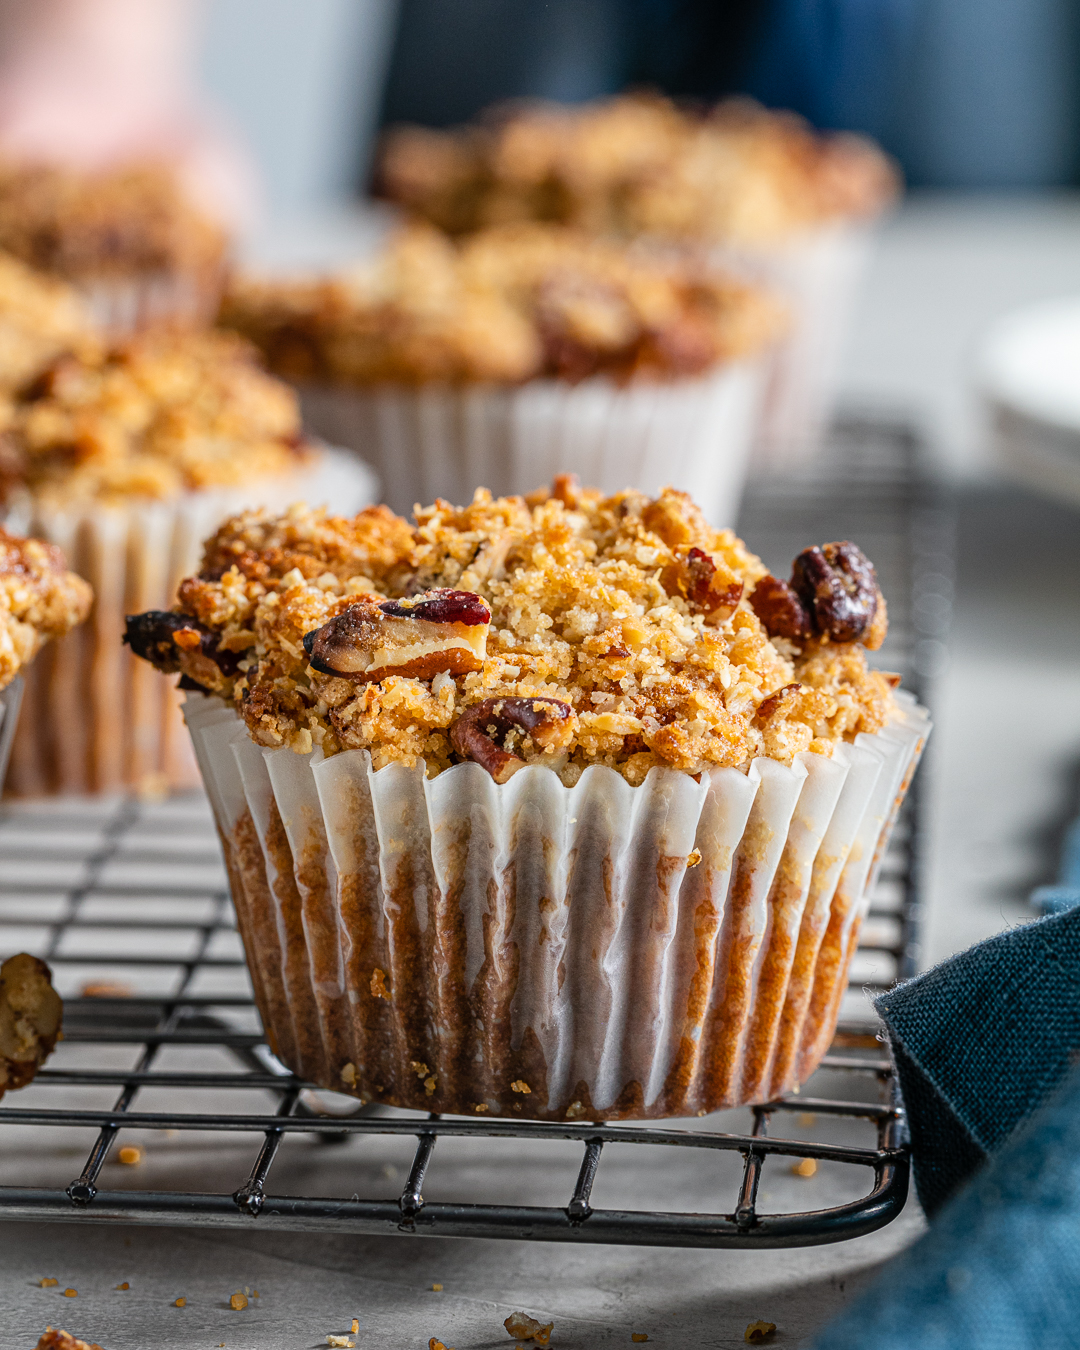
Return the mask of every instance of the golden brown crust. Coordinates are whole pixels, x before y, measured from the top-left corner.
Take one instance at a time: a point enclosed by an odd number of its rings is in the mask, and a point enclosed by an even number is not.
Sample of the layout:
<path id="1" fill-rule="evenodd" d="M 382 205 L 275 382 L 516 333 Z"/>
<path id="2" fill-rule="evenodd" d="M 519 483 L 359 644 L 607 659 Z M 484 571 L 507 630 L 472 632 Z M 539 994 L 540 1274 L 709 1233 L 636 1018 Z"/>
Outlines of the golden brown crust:
<path id="1" fill-rule="evenodd" d="M 303 456 L 296 399 L 292 391 L 259 368 L 246 344 L 228 334 L 157 331 L 107 349 L 100 347 L 61 358 L 13 408 L 3 446 L 3 472 L 9 492 L 21 486 L 52 501 L 93 498 L 167 497 L 185 489 L 230 485 L 296 468 Z"/>
<path id="2" fill-rule="evenodd" d="M 601 372 L 617 379 L 668 378 L 702 373 L 722 361 L 757 352 L 783 328 L 782 311 L 767 295 L 690 259 L 637 253 L 618 243 L 598 241 L 559 226 L 527 223 L 484 231 L 456 244 L 422 224 L 400 231 L 371 264 L 347 276 L 308 283 L 236 282 L 225 298 L 220 321 L 257 343 L 272 369 L 291 378 L 355 384 L 486 381 L 515 383 L 546 375 L 576 381 Z"/>
<path id="3" fill-rule="evenodd" d="M 0 529 L 0 689 L 4 688 L 36 654 L 47 640 L 60 638 L 87 618 L 92 602 L 92 590 L 85 581 L 66 569 L 64 556 L 58 548 L 34 539 L 21 539 Z"/>
<path id="4" fill-rule="evenodd" d="M 83 348 L 90 340 L 87 318 L 74 291 L 62 282 L 35 272 L 10 255 L 0 252 L 0 393 L 11 395 L 28 385 L 62 354 Z M 11 414 L 6 401 L 1 428 Z"/>
<path id="5" fill-rule="evenodd" d="M 378 179 L 384 194 L 445 229 L 459 232 L 522 220 L 552 220 L 603 233 L 640 234 L 745 245 L 773 244 L 796 232 L 828 221 L 875 216 L 896 193 L 897 173 L 891 162 L 872 142 L 852 135 L 819 134 L 793 114 L 769 111 L 746 100 L 729 100 L 704 115 L 686 111 L 657 96 L 629 95 L 573 107 L 546 104 L 509 108 L 479 124 L 445 131 L 399 126 L 386 135 L 382 149 Z"/>
<path id="6" fill-rule="evenodd" d="M 656 764 L 696 773 L 713 766 L 742 767 L 760 753 L 787 763 L 801 750 L 830 754 L 835 744 L 884 725 L 893 701 L 887 678 L 867 668 L 864 649 L 854 644 L 774 643 L 744 598 L 766 570 L 731 532 L 712 530 L 688 496 L 668 489 L 655 500 L 630 490 L 611 497 L 575 488 L 569 508 L 559 496 L 537 493 L 530 508 L 520 497 L 495 500 L 482 489 L 464 509 L 442 502 L 419 512 L 415 531 L 380 507 L 343 521 L 301 507 L 280 518 L 255 512 L 233 518 L 208 542 L 204 572 L 180 585 L 179 608 L 207 633 L 220 665 L 210 682 L 202 665 L 208 643 L 179 644 L 169 666 L 233 700 L 257 743 L 306 751 L 318 743 L 328 755 L 349 747 L 370 749 L 375 765 L 425 761 L 433 774 L 462 758 L 451 728 L 470 709 L 491 700 L 554 700 L 570 709 L 556 737 L 508 718 L 496 725 L 497 750 L 511 759 L 546 764 L 572 784 L 589 764 L 609 765 L 635 784 Z M 417 596 L 439 588 L 479 595 L 492 616 L 482 668 L 462 673 L 448 658 L 421 680 L 398 670 L 370 682 L 312 667 L 304 642 L 336 616 L 390 597 Z"/>
<path id="7" fill-rule="evenodd" d="M 210 274 L 220 269 L 227 240 L 221 228 L 204 216 L 186 198 L 174 174 L 166 166 L 133 165 L 98 174 L 78 173 L 52 165 L 0 165 L 0 246 L 37 269 L 81 282 L 144 272 L 177 272 Z"/>
<path id="8" fill-rule="evenodd" d="M 30 1082 L 53 1049 L 60 1034 L 63 1008 L 60 998 L 51 985 L 51 973 L 47 965 L 35 957 L 23 953 L 9 958 L 0 967 L 0 1098 L 7 1091 L 24 1087 Z"/>

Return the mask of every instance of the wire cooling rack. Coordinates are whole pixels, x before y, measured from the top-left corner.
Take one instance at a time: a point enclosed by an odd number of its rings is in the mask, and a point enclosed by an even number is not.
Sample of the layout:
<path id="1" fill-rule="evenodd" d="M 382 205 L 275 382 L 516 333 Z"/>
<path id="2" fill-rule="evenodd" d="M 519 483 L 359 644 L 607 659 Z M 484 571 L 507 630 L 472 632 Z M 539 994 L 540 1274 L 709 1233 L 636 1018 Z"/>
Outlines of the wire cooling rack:
<path id="1" fill-rule="evenodd" d="M 203 796 L 191 793 L 161 802 L 102 800 L 9 805 L 0 817 L 0 951 L 32 950 L 50 963 L 65 1003 L 64 1041 L 30 1087 L 0 1104 L 0 1160 L 32 1127 L 58 1146 L 0 1191 L 0 1218 L 402 1233 L 700 1247 L 767 1247 L 826 1243 L 872 1231 L 898 1215 L 908 1192 L 908 1154 L 893 1075 L 858 987 L 886 985 L 913 965 L 917 924 L 917 811 L 905 809 L 872 901 L 849 1009 L 863 1018 L 842 1030 L 807 1092 L 740 1112 L 741 1128 L 728 1128 L 730 1114 L 676 1126 L 530 1122 L 439 1117 L 369 1106 L 318 1091 L 283 1068 L 265 1045 L 251 995 L 212 822 Z M 892 640 L 884 658 L 910 682 L 933 675 L 944 609 L 948 577 L 944 516 L 926 498 L 916 470 L 917 446 L 904 430 L 853 426 L 841 433 L 828 468 L 755 485 L 740 527 L 777 572 L 807 543 L 851 536 L 874 558 L 892 605 Z M 358 1177 L 364 1152 L 395 1138 L 415 1141 L 400 1190 L 389 1196 L 276 1194 L 271 1172 L 297 1135 L 346 1148 L 340 1175 Z M 237 1136 L 252 1142 L 228 1189 L 116 1187 L 114 1161 L 125 1139 L 168 1138 L 172 1132 L 216 1142 L 233 1167 Z M 425 1187 L 443 1193 L 439 1164 L 459 1179 L 472 1174 L 450 1166 L 456 1145 L 491 1147 L 510 1140 L 518 1183 L 508 1197 L 489 1197 L 482 1183 L 465 1181 L 461 1196 L 424 1200 Z M 767 1169 L 796 1162 L 830 1171 L 832 1203 L 772 1212 L 760 1183 Z M 523 1181 L 535 1159 L 557 1142 L 579 1156 L 563 1189 L 534 1204 Z M 658 1203 L 644 1208 L 600 1202 L 594 1188 L 632 1152 L 633 1196 Z M 810 1121 L 824 1123 L 827 1139 L 806 1137 Z M 81 1171 L 72 1178 L 73 1149 L 84 1150 Z"/>

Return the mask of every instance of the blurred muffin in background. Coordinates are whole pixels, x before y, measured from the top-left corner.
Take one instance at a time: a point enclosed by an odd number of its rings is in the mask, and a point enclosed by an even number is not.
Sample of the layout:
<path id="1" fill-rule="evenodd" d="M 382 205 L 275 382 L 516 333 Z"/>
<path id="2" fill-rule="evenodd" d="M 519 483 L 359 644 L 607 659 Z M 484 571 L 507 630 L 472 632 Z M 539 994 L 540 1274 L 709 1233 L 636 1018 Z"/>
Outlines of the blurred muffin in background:
<path id="1" fill-rule="evenodd" d="M 192 781 L 194 773 L 176 711 L 176 693 L 149 679 L 120 646 L 126 613 L 163 604 L 198 556 L 199 541 L 221 517 L 242 506 L 283 506 L 292 500 L 345 503 L 353 510 L 369 501 L 374 483 L 355 457 L 304 442 L 301 431 L 294 392 L 260 368 L 249 346 L 233 335 L 158 330 L 113 346 L 101 344 L 61 356 L 11 405 L 0 445 L 0 478 L 7 521 L 64 548 L 74 569 L 94 586 L 95 602 L 88 626 L 59 643 L 34 669 L 27 685 L 28 704 L 14 750 L 10 787 L 19 794 L 164 786 Z"/>
<path id="2" fill-rule="evenodd" d="M 36 272 L 8 254 L 0 252 L 0 397 L 14 393 L 30 383 L 61 354 L 85 345 L 91 338 L 86 312 L 73 289 L 64 283 Z"/>
<path id="3" fill-rule="evenodd" d="M 689 256 L 661 255 L 552 224 L 518 223 L 452 239 L 422 224 L 401 230 L 377 256 L 346 274 L 292 283 L 239 279 L 226 295 L 220 321 L 256 342 L 273 370 L 299 385 L 308 426 L 370 459 L 381 474 L 388 504 L 406 513 L 417 499 L 468 499 L 481 481 L 500 494 L 522 494 L 542 476 L 574 472 L 612 490 L 625 483 L 653 492 L 669 481 L 694 492 L 717 521 L 733 516 L 760 389 L 762 355 L 784 326 L 782 309 L 769 295 Z"/>
<path id="4" fill-rule="evenodd" d="M 894 165 L 872 141 L 846 133 L 818 133 L 794 114 L 770 111 L 746 100 L 727 100 L 708 112 L 688 111 L 658 96 L 632 95 L 572 107 L 539 104 L 505 107 L 474 125 L 445 131 L 413 127 L 393 128 L 385 139 L 376 178 L 379 192 L 454 234 L 514 220 L 553 220 L 598 233 L 706 245 L 718 260 L 776 288 L 792 310 L 790 333 L 774 352 L 757 450 L 774 461 L 802 457 L 816 450 L 835 403 L 841 353 L 855 296 L 868 255 L 870 225 L 896 198 L 900 182 Z"/>
<path id="5" fill-rule="evenodd" d="M 38 270 L 66 280 L 82 294 L 95 327 L 119 335 L 162 321 L 195 324 L 211 319 L 221 294 L 227 245 L 227 232 L 188 200 L 175 173 L 165 165 L 143 164 L 90 173 L 42 164 L 26 165 L 0 163 L 0 247 Z"/>
<path id="6" fill-rule="evenodd" d="M 871 141 L 847 134 L 819 134 L 794 114 L 770 111 L 746 100 L 727 100 L 707 113 L 689 112 L 656 95 L 629 95 L 573 107 L 546 103 L 499 108 L 478 124 L 444 131 L 408 126 L 391 129 L 384 140 L 376 180 L 381 193 L 448 231 L 462 232 L 517 220 L 554 220 L 599 233 L 644 234 L 756 248 L 838 219 L 873 217 L 895 197 L 898 182 L 890 161 Z"/>

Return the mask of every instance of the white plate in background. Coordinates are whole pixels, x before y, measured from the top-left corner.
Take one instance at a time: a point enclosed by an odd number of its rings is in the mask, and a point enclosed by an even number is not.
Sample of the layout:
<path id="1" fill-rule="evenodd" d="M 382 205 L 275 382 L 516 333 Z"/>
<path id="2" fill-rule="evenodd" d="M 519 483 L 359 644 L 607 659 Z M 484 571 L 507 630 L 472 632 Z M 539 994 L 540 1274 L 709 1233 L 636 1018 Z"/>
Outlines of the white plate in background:
<path id="1" fill-rule="evenodd" d="M 1025 482 L 1056 497 L 1080 501 L 1080 295 L 1030 305 L 997 321 L 984 337 L 977 356 L 977 381 L 991 413 L 995 453 L 1003 469 Z"/>

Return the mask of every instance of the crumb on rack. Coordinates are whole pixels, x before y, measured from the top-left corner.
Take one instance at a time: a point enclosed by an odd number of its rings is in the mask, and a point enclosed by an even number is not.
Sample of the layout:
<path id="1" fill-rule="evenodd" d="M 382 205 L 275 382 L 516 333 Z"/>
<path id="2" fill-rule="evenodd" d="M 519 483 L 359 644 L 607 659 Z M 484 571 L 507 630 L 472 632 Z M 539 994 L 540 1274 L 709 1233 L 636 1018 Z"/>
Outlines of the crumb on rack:
<path id="1" fill-rule="evenodd" d="M 631 1338 L 632 1342 L 639 1343 L 647 1342 L 650 1339 L 646 1333 L 636 1332 L 631 1334 Z"/>
<path id="2" fill-rule="evenodd" d="M 242 1292 L 238 1291 L 230 1297 L 229 1303 L 231 1308 L 238 1311 L 248 1308 L 248 1299 Z"/>
<path id="3" fill-rule="evenodd" d="M 514 1093 L 521 1094 L 531 1095 L 531 1089 L 525 1080 L 518 1079 L 511 1083 L 511 1089 Z"/>
<path id="4" fill-rule="evenodd" d="M 187 1303 L 186 1297 L 180 1296 L 174 1300 L 173 1306 L 178 1307 L 185 1307 Z"/>
<path id="5" fill-rule="evenodd" d="M 139 1146 L 129 1145 L 123 1147 L 118 1151 L 117 1158 L 118 1162 L 126 1166 L 135 1166 L 139 1164 L 144 1160 L 145 1154 L 145 1150 Z"/>
<path id="6" fill-rule="evenodd" d="M 341 1350 L 354 1350 L 355 1342 L 346 1335 L 327 1334 L 326 1339 L 328 1346 L 333 1347 L 337 1347 Z"/>
<path id="7" fill-rule="evenodd" d="M 58 1285 L 59 1281 L 55 1278 L 49 1277 L 45 1277 L 38 1281 L 40 1287 L 54 1287 Z"/>
<path id="8" fill-rule="evenodd" d="M 433 1292 L 442 1292 L 444 1287 L 442 1283 L 433 1283 L 431 1287 Z"/>
<path id="9" fill-rule="evenodd" d="M 791 1172 L 795 1175 L 806 1178 L 814 1177 L 819 1167 L 815 1158 L 805 1158 L 792 1165 Z"/>
<path id="10" fill-rule="evenodd" d="M 126 1291 L 130 1289 L 130 1284 L 125 1281 L 115 1286 L 115 1289 L 121 1291 Z"/>
<path id="11" fill-rule="evenodd" d="M 749 1323 L 744 1334 L 744 1340 L 749 1343 L 760 1343 L 771 1337 L 776 1332 L 776 1324 L 762 1320 Z"/>
<path id="12" fill-rule="evenodd" d="M 374 968 L 371 979 L 370 988 L 372 997 L 390 1001 L 390 994 L 386 982 L 386 976 L 385 972 L 378 968 Z"/>

